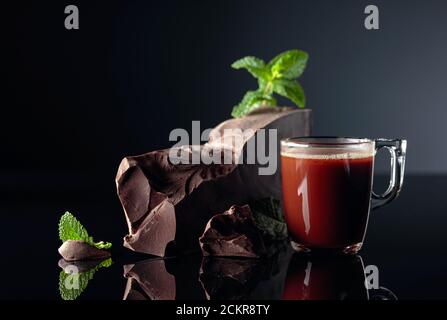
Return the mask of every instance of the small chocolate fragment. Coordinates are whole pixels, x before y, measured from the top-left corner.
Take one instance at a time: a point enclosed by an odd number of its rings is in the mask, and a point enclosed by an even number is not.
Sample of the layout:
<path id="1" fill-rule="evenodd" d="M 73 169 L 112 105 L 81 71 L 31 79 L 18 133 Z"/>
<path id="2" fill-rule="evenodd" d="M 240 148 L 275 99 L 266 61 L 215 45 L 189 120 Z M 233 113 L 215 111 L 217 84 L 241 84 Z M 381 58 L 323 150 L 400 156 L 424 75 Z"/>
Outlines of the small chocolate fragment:
<path id="1" fill-rule="evenodd" d="M 211 218 L 206 226 L 203 234 L 199 239 L 202 251 L 204 255 L 233 257 L 240 257 L 257 258 L 266 254 L 266 249 L 259 229 L 255 226 L 251 211 L 248 205 L 242 206 L 233 206 L 224 213 L 215 215 Z"/>
<path id="2" fill-rule="evenodd" d="M 61 256 L 67 261 L 86 260 L 105 259 L 110 257 L 112 255 L 108 251 L 95 248 L 95 247 L 91 246 L 83 241 L 75 240 L 69 240 L 64 242 L 58 250 Z"/>

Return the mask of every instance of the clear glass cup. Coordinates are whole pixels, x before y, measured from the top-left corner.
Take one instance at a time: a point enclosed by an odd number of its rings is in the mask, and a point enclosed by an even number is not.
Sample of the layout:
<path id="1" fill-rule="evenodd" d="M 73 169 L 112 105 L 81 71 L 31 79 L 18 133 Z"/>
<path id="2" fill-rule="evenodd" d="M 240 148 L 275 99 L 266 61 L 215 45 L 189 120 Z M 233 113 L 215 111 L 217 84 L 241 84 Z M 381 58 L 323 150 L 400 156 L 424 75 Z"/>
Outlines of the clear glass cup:
<path id="1" fill-rule="evenodd" d="M 360 250 L 364 240 L 370 209 L 375 209 L 393 200 L 399 193 L 403 183 L 407 140 L 395 139 L 369 139 L 330 137 L 299 137 L 281 140 L 281 169 L 283 204 L 283 208 L 290 238 L 295 249 L 301 251 L 324 251 L 348 253 L 354 254 Z M 375 153 L 382 148 L 389 149 L 391 156 L 391 176 L 389 186 L 383 194 L 375 194 L 372 189 Z"/>

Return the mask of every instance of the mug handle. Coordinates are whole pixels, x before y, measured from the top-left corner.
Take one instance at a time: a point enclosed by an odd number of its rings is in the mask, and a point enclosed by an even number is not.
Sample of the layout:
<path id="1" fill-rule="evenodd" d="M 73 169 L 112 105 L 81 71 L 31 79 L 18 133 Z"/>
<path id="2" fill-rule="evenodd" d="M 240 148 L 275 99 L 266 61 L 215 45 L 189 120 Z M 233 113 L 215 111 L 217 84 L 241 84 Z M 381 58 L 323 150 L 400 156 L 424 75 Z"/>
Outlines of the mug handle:
<path id="1" fill-rule="evenodd" d="M 391 173 L 389 185 L 386 191 L 381 194 L 376 194 L 373 190 L 372 192 L 371 209 L 374 210 L 390 202 L 397 197 L 401 189 L 403 184 L 405 164 L 406 151 L 407 145 L 407 141 L 400 139 L 376 139 L 375 144 L 376 152 L 382 148 L 386 148 L 390 152 L 391 158 Z"/>

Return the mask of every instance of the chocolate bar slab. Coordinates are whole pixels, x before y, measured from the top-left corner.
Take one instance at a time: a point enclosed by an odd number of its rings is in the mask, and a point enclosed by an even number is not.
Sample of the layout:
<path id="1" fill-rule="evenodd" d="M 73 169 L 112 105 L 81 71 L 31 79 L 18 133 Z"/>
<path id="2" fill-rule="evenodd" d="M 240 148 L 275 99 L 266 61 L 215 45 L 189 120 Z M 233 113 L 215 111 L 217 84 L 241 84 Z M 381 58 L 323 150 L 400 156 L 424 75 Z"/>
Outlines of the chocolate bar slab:
<path id="1" fill-rule="evenodd" d="M 260 175 L 258 170 L 266 166 L 257 162 L 253 164 L 242 163 L 216 164 L 173 164 L 169 157 L 169 149 L 150 152 L 137 156 L 130 156 L 123 159 L 119 167 L 116 178 L 117 192 L 124 210 L 129 232 L 124 238 L 124 246 L 132 250 L 158 256 L 163 256 L 199 250 L 199 237 L 203 232 L 206 224 L 213 215 L 224 212 L 234 205 L 243 205 L 251 200 L 269 197 L 280 198 L 280 186 L 279 155 L 277 160 L 277 170 L 271 175 Z M 277 140 L 288 137 L 309 135 L 311 128 L 311 109 L 300 110 L 284 108 L 268 108 L 242 118 L 227 120 L 212 130 L 207 143 L 201 146 L 185 147 L 181 150 L 191 157 L 196 152 L 219 150 L 229 150 L 234 155 L 245 154 L 250 143 L 258 139 L 259 129 L 277 129 Z M 225 129 L 252 129 L 252 134 L 240 136 L 230 133 L 236 139 L 242 139 L 242 144 L 237 148 L 226 145 L 224 138 L 229 136 Z M 279 153 L 279 140 L 277 142 L 277 156 Z"/>

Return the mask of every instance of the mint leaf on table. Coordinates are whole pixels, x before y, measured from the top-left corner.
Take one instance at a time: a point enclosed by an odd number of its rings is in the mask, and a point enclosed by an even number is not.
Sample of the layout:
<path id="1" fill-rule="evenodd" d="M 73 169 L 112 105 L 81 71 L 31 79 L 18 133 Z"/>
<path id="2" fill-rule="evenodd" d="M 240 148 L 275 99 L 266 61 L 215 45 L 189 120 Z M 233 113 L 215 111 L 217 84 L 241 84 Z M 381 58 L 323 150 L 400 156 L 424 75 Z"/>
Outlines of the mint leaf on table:
<path id="1" fill-rule="evenodd" d="M 78 273 L 66 273 L 63 269 L 59 275 L 59 289 L 60 295 L 63 300 L 74 300 L 78 298 L 87 287 L 90 280 L 92 280 L 95 272 L 101 268 L 109 268 L 112 264 L 112 259 L 110 258 L 103 261 L 97 265 L 93 268 L 87 271 Z"/>
<path id="2" fill-rule="evenodd" d="M 112 244 L 108 242 L 103 242 L 103 241 L 95 243 L 92 237 L 88 233 L 84 227 L 71 213 L 67 211 L 61 218 L 59 224 L 59 236 L 61 241 L 64 242 L 68 240 L 79 240 L 84 242 L 99 249 L 111 249 Z"/>
<path id="3" fill-rule="evenodd" d="M 306 52 L 299 50 L 289 50 L 277 55 L 267 64 L 261 59 L 251 56 L 245 57 L 234 62 L 231 66 L 235 69 L 245 69 L 258 80 L 258 89 L 247 92 L 240 103 L 233 107 L 232 116 L 236 118 L 245 116 L 261 106 L 269 106 L 274 107 L 278 104 L 272 93 L 275 93 L 289 99 L 300 108 L 304 108 L 306 101 L 304 92 L 301 86 L 296 80 L 303 72 L 307 64 L 308 56 Z"/>
<path id="4" fill-rule="evenodd" d="M 279 200 L 272 198 L 265 198 L 260 200 L 252 201 L 249 204 L 253 217 L 255 224 L 262 233 L 267 236 L 273 240 L 282 240 L 288 237 L 287 227 L 284 219 Z"/>

